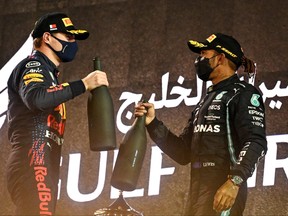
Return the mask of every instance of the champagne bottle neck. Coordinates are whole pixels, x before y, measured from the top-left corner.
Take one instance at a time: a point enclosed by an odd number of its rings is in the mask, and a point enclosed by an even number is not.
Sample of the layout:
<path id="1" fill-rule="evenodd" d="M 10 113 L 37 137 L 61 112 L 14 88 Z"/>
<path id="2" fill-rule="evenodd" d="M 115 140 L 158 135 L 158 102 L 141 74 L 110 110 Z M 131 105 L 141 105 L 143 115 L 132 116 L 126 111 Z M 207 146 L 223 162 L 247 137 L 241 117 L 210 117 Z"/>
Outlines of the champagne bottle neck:
<path id="1" fill-rule="evenodd" d="M 140 125 L 144 125 L 145 127 L 145 123 L 146 117 L 145 115 L 141 116 L 138 116 L 135 121 L 135 124 Z"/>

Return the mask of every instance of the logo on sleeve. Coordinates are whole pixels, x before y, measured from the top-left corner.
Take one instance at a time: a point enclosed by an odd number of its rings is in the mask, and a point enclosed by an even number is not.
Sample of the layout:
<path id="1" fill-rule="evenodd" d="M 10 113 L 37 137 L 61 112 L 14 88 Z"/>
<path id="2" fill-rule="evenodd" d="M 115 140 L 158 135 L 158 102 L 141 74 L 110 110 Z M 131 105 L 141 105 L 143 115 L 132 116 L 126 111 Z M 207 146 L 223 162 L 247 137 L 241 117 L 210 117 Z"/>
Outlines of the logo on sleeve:
<path id="1" fill-rule="evenodd" d="M 257 94 L 253 94 L 250 100 L 251 104 L 256 107 L 257 107 L 261 104 L 260 103 L 258 99 L 260 98 L 260 95 Z"/>

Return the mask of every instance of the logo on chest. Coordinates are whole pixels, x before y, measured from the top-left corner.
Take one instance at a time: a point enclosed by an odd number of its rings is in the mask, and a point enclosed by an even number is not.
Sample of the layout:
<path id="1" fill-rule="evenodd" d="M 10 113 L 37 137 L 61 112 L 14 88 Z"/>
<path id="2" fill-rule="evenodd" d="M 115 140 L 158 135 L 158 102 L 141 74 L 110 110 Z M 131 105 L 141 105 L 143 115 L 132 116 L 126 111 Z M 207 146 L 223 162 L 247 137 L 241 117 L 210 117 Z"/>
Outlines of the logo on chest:
<path id="1" fill-rule="evenodd" d="M 194 133 L 204 132 L 219 133 L 220 131 L 220 125 L 203 124 L 197 124 L 199 125 L 195 125 L 194 128 Z"/>

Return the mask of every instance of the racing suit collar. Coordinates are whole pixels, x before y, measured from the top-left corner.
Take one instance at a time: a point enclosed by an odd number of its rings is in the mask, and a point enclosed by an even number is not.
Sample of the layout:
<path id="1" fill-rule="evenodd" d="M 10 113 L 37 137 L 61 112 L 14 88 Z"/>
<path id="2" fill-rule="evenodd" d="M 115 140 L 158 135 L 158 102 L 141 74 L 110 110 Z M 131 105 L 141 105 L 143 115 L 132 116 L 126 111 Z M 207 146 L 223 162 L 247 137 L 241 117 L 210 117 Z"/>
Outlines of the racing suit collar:
<path id="1" fill-rule="evenodd" d="M 34 59 L 36 57 L 37 60 L 37 56 L 38 56 L 44 60 L 47 64 L 49 71 L 51 71 L 57 78 L 59 75 L 59 71 L 55 64 L 44 54 L 38 50 L 34 50 L 32 54 L 32 58 L 34 55 Z"/>
<path id="2" fill-rule="evenodd" d="M 207 90 L 207 93 L 210 93 L 219 89 L 221 89 L 226 86 L 232 83 L 239 81 L 238 75 L 236 74 L 235 74 L 230 77 L 220 82 L 215 85 L 211 85 Z"/>

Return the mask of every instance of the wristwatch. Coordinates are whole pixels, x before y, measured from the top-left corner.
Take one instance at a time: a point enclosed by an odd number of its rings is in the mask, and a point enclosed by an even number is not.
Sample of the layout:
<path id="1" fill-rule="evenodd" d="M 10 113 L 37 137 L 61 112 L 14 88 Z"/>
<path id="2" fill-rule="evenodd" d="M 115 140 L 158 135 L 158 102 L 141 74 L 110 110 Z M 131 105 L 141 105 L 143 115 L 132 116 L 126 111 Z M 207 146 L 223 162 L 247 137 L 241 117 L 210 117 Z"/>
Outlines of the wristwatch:
<path id="1" fill-rule="evenodd" d="M 234 175 L 230 175 L 229 178 L 233 183 L 233 184 L 237 186 L 241 186 L 241 184 L 243 181 L 243 180 L 240 176 Z"/>

